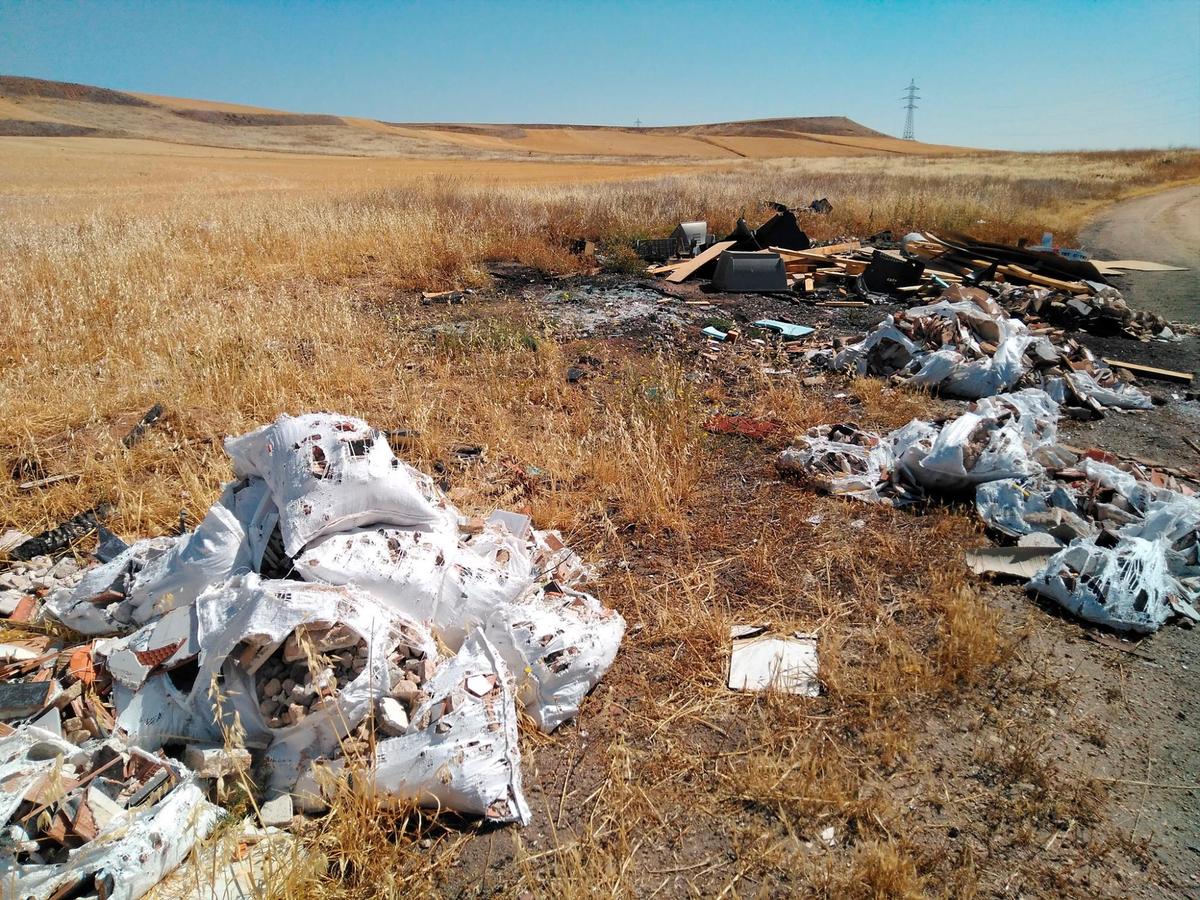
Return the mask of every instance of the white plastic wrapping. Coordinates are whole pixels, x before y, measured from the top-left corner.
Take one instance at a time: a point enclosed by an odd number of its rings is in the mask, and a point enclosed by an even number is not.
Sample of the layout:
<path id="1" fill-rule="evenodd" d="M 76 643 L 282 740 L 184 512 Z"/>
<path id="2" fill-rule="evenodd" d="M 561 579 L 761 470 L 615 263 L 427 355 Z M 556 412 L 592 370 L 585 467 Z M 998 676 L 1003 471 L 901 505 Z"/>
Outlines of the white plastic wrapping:
<path id="1" fill-rule="evenodd" d="M 516 717 L 511 676 L 499 652 L 480 632 L 474 632 L 465 640 L 457 655 L 442 664 L 425 688 L 430 698 L 414 712 L 408 734 L 381 742 L 376 746 L 375 785 L 380 789 L 400 799 L 409 799 L 427 807 L 451 809 L 501 822 L 514 821 L 526 824 L 531 817 L 522 789 Z"/>
<path id="2" fill-rule="evenodd" d="M 851 426 L 826 426 L 810 428 L 800 446 L 786 449 L 776 459 L 777 468 L 783 473 L 801 475 L 821 491 L 834 495 L 849 497 L 869 502 L 882 502 L 880 488 L 887 481 L 894 462 L 891 441 L 870 432 L 861 431 Z M 830 437 L 831 433 L 854 438 L 857 442 Z"/>
<path id="3" fill-rule="evenodd" d="M 92 636 L 113 634 L 137 627 L 132 618 L 132 604 L 125 598 L 133 585 L 138 572 L 157 557 L 172 550 L 181 539 L 168 537 L 137 541 L 109 562 L 91 568 L 73 588 L 57 590 L 45 600 L 44 611 L 81 634 Z"/>
<path id="4" fill-rule="evenodd" d="M 316 537 L 357 526 L 386 523 L 408 527 L 431 526 L 445 518 L 430 500 L 435 491 L 430 479 L 395 458 L 385 437 L 358 418 L 321 413 L 296 417 L 282 416 L 274 423 L 241 437 L 227 439 L 225 445 L 239 477 L 256 476 L 264 479 L 281 514 L 280 524 L 286 553 L 292 557 Z"/>
<path id="5" fill-rule="evenodd" d="M 127 730 L 131 743 L 151 750 L 178 738 L 219 743 L 237 715 L 249 746 L 265 746 L 272 788 L 289 788 L 309 761 L 338 755 L 338 741 L 356 727 L 390 687 L 386 656 L 400 643 L 420 650 L 431 660 L 437 660 L 437 649 L 429 633 L 416 622 L 386 608 L 367 593 L 353 587 L 264 580 L 248 574 L 202 594 L 194 608 L 198 673 L 189 689 L 178 689 L 167 674 L 136 673 L 132 679 L 119 677 L 119 664 L 114 673 L 121 689 L 115 692 L 119 724 Z M 361 675 L 340 689 L 334 703 L 313 711 L 297 724 L 271 729 L 259 712 L 252 669 L 243 668 L 234 658 L 234 650 L 245 641 L 261 645 L 259 660 L 265 659 L 301 624 L 344 624 L 368 643 L 369 660 Z M 117 654 L 125 647 L 151 649 L 155 624 L 126 639 L 99 644 L 95 652 L 112 666 L 123 658 Z M 217 682 L 222 698 L 221 718 L 210 689 Z M 182 658 L 178 653 L 160 665 L 186 662 L 186 647 Z"/>
<path id="6" fill-rule="evenodd" d="M 459 655 L 434 670 L 434 678 L 453 663 L 446 681 L 421 684 L 434 698 L 410 714 L 410 732 L 381 744 L 379 785 L 403 795 L 502 821 L 529 819 L 521 791 L 514 702 L 520 700 L 538 726 L 548 731 L 577 714 L 581 702 L 612 663 L 626 627 L 622 618 L 576 588 L 592 574 L 555 532 L 535 531 L 523 515 L 495 515 L 481 528 L 460 529 L 461 518 L 429 478 L 395 459 L 383 436 L 359 420 L 330 414 L 290 417 L 226 443 L 238 475 L 192 535 L 138 544 L 48 606 L 54 614 L 89 634 L 126 636 L 96 642 L 95 655 L 111 672 L 117 721 L 132 745 L 152 750 L 182 741 L 221 743 L 233 729 L 264 768 L 266 788 L 287 791 L 314 765 L 337 761 L 344 740 L 394 689 L 390 657 L 401 644 L 409 661 L 438 663 L 440 645 Z M 334 697 L 305 688 L 298 709 L 275 688 L 260 699 L 255 671 L 300 626 L 343 626 L 362 639 L 368 652 L 342 665 Z M 289 571 L 305 581 L 261 579 L 269 562 L 271 572 Z M 387 726 L 393 733 L 405 727 L 395 715 Z"/>
<path id="7" fill-rule="evenodd" d="M 1089 373 L 1081 372 L 1066 372 L 1065 376 L 1073 390 L 1082 397 L 1095 401 L 1105 407 L 1148 410 L 1152 408 L 1153 404 L 1149 396 L 1134 386 L 1115 381 L 1111 386 L 1104 386 Z"/>
<path id="8" fill-rule="evenodd" d="M 204 590 L 237 574 L 250 572 L 250 548 L 245 531 L 234 512 L 219 504 L 214 504 L 195 531 L 182 538 L 168 551 L 150 560 L 134 578 L 129 598 L 131 604 L 130 617 L 135 623 L 142 624 L 177 607 L 190 606 Z"/>
<path id="9" fill-rule="evenodd" d="M 297 573 L 307 581 L 322 581 L 332 584 L 353 584 L 369 592 L 390 608 L 419 621 L 432 624 L 439 605 L 447 570 L 456 555 L 459 541 L 457 532 L 377 526 L 370 528 L 354 529 L 320 538 L 304 549 L 293 562 Z"/>
<path id="10" fill-rule="evenodd" d="M 1200 615 L 1183 599 L 1184 589 L 1171 573 L 1164 544 L 1135 537 L 1122 536 L 1113 547 L 1102 547 L 1091 541 L 1076 541 L 1053 557 L 1044 569 L 1029 581 L 1028 588 L 1055 601 L 1068 611 L 1088 621 L 1122 631 L 1153 632 L 1174 615 L 1181 614 L 1200 621 Z"/>

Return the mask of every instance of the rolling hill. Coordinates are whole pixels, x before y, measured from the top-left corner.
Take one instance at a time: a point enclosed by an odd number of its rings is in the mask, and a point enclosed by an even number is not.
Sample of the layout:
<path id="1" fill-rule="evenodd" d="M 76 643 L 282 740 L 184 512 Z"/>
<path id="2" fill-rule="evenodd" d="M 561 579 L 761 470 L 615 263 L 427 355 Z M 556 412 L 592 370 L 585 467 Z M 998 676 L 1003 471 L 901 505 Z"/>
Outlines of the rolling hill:
<path id="1" fill-rule="evenodd" d="M 765 119 L 693 125 L 634 128 L 590 125 L 398 123 L 326 114 L 304 114 L 229 103 L 124 92 L 101 87 L 14 76 L 0 76 L 0 136 L 71 138 L 88 137 L 148 139 L 186 145 L 343 156 L 510 159 L 516 158 L 618 160 L 719 160 L 806 157 L 941 154 L 962 152 L 960 148 L 898 140 L 837 116 Z"/>

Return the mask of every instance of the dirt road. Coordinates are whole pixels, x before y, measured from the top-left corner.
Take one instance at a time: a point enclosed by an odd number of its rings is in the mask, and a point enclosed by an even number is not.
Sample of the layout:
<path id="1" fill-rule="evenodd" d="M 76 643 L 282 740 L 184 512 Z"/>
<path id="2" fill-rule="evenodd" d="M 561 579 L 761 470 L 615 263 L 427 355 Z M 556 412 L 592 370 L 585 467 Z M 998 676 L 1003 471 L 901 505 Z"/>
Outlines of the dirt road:
<path id="1" fill-rule="evenodd" d="M 1200 322 L 1200 186 L 1189 186 L 1134 199 L 1111 208 L 1091 223 L 1081 235 L 1082 246 L 1096 257 L 1104 259 L 1142 259 L 1186 267 L 1187 272 L 1134 273 L 1113 281 L 1125 294 L 1131 305 L 1148 309 L 1173 321 Z"/>

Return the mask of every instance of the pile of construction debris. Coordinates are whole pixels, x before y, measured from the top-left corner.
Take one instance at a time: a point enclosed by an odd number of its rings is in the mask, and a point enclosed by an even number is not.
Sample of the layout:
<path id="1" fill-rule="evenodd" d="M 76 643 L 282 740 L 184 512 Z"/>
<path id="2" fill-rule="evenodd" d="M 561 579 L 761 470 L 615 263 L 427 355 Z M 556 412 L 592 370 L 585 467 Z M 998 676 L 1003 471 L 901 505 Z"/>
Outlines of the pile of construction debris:
<path id="1" fill-rule="evenodd" d="M 635 248 L 649 261 L 661 260 L 646 271 L 671 283 L 708 278 L 717 292 L 791 292 L 824 306 L 913 301 L 938 295 L 951 286 L 995 285 L 996 298 L 1004 309 L 1033 327 L 1042 322 L 1106 334 L 1119 334 L 1136 338 L 1173 333 L 1165 319 L 1147 312 L 1131 310 L 1105 276 L 1135 269 L 1170 270 L 1174 267 L 1134 260 L 1105 262 L 1089 260 L 1079 251 L 1055 251 L 1048 245 L 1031 248 L 985 243 L 963 235 L 909 234 L 897 242 L 889 231 L 861 240 L 846 240 L 815 247 L 798 224 L 795 211 L 773 202 L 774 215 L 755 230 L 741 218 L 732 232 L 718 241 L 703 222 L 681 222 L 671 239 L 638 243 Z"/>
<path id="2" fill-rule="evenodd" d="M 252 774 L 272 809 L 321 811 L 332 787 L 329 775 L 364 753 L 377 788 L 402 800 L 501 822 L 528 822 L 516 728 L 518 703 L 545 732 L 571 718 L 614 659 L 624 631 L 623 618 L 577 588 L 592 574 L 554 532 L 536 531 L 524 515 L 498 512 L 486 521 L 463 518 L 430 479 L 395 457 L 384 436 L 357 418 L 318 413 L 279 421 L 226 443 L 237 476 L 193 533 L 139 541 L 84 572 L 44 559 L 5 574 L 27 621 L 51 620 L 97 640 L 72 647 L 45 635 L 2 650 L 0 673 L 5 724 L 0 726 L 0 882 L 5 896 L 60 896 L 65 892 L 137 897 L 185 857 L 218 817 L 200 781 Z"/>
<path id="3" fill-rule="evenodd" d="M 913 308 L 888 317 L 861 341 L 834 351 L 814 350 L 807 355 L 810 362 L 844 372 L 885 377 L 935 390 L 949 397 L 979 399 L 1022 387 L 1042 387 L 1072 414 L 1085 418 L 1101 415 L 1103 408 L 1149 409 L 1152 400 L 1131 384 L 1132 377 L 1101 364 L 1085 347 L 1061 334 L 1044 329 L 1035 334 L 1022 322 L 1007 315 L 990 294 L 979 288 L 957 286 L 946 289 L 935 304 Z"/>
<path id="4" fill-rule="evenodd" d="M 1173 616 L 1200 622 L 1200 501 L 1190 487 L 1164 473 L 1129 467 L 1125 470 L 1057 442 L 1059 416 L 1099 418 L 1109 409 L 1150 410 L 1152 398 L 1135 385 L 1132 371 L 1190 383 L 1192 375 L 1097 359 L 1081 344 L 1038 319 L 1089 323 L 1099 330 L 1134 337 L 1168 330 L 1157 318 L 1132 313 L 1091 262 L 1047 252 L 985 244 L 958 235 L 950 239 L 911 234 L 901 243 L 905 253 L 926 263 L 923 274 L 937 281 L 936 301 L 889 315 L 860 341 L 807 350 L 803 356 L 811 365 L 933 390 L 946 397 L 977 401 L 963 414 L 945 423 L 916 420 L 884 436 L 848 424 L 820 425 L 776 459 L 778 468 L 826 492 L 865 501 L 909 505 L 933 496 L 971 496 L 984 523 L 995 533 L 1023 542 L 1019 549 L 996 551 L 1004 565 L 995 570 L 977 553 L 976 569 L 1023 575 L 1028 588 L 1089 621 L 1126 631 L 1152 632 Z M 1027 287 L 1000 283 L 1004 279 L 1025 281 Z"/>

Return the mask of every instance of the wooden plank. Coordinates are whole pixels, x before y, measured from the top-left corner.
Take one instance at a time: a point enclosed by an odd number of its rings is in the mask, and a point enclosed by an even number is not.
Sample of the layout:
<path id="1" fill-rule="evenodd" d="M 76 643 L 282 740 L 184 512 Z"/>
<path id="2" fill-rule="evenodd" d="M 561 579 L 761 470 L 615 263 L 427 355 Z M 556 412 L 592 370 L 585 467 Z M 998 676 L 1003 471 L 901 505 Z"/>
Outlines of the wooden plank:
<path id="1" fill-rule="evenodd" d="M 21 483 L 18 490 L 24 491 L 28 491 L 48 486 L 62 481 L 78 479 L 82 476 L 76 473 L 66 473 Z"/>
<path id="2" fill-rule="evenodd" d="M 814 304 L 818 307 L 827 308 L 866 308 L 869 304 L 862 301 L 827 301 Z"/>
<path id="3" fill-rule="evenodd" d="M 784 248 L 772 247 L 768 248 L 770 252 L 776 253 L 785 259 L 808 259 L 822 261 L 834 256 L 861 248 L 859 240 L 823 247 L 811 248 L 805 251 L 791 250 Z"/>
<path id="4" fill-rule="evenodd" d="M 685 260 L 676 263 L 654 266 L 650 267 L 646 270 L 648 274 L 655 275 L 673 271 L 686 265 L 689 261 Z"/>
<path id="5" fill-rule="evenodd" d="M 1188 271 L 1184 268 L 1150 261 L 1138 260 L 1090 260 L 1103 274 L 1121 274 L 1121 270 L 1148 272 L 1165 272 Z"/>
<path id="6" fill-rule="evenodd" d="M 1083 282 L 1070 282 L 1039 274 L 1014 264 L 998 265 L 997 272 L 1007 275 L 1011 275 L 1038 285 L 1050 287 L 1069 293 L 1090 293 L 1091 289 Z"/>
<path id="7" fill-rule="evenodd" d="M 1193 381 L 1193 373 L 1158 368 L 1121 361 L 1116 359 L 1104 358 L 1103 362 L 1110 367 L 1124 369 L 1139 375 L 1157 379 L 1189 384 Z"/>
<path id="8" fill-rule="evenodd" d="M 699 255 L 690 260 L 685 264 L 672 271 L 666 278 L 669 283 L 680 283 L 684 281 L 707 263 L 718 258 L 722 252 L 736 245 L 736 241 L 723 241 L 715 244 Z"/>

